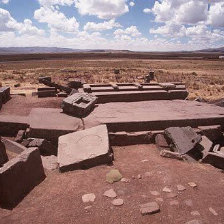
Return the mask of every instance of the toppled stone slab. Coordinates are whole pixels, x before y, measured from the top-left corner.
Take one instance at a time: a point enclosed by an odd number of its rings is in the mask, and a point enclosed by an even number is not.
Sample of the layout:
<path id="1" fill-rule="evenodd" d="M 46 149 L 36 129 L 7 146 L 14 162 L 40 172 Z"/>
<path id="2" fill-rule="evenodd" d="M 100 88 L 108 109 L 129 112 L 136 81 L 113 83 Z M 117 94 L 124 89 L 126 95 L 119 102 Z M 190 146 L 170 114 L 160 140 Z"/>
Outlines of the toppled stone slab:
<path id="1" fill-rule="evenodd" d="M 77 117 L 83 117 L 89 114 L 94 107 L 97 101 L 97 97 L 84 93 L 76 93 L 64 99 L 62 105 L 63 112 Z"/>
<path id="2" fill-rule="evenodd" d="M 43 155 L 47 156 L 52 155 L 57 155 L 57 147 L 55 146 L 50 142 L 44 139 L 34 138 L 29 138 L 28 140 L 29 142 L 27 146 L 25 146 L 29 148 L 32 147 L 38 147 L 39 151 L 40 149 L 40 154 Z"/>
<path id="3" fill-rule="evenodd" d="M 109 140 L 108 133 L 106 125 L 101 125 L 96 127 L 76 132 L 59 137 L 58 152 L 58 157 L 59 167 L 61 172 L 68 171 L 78 169 L 83 169 L 95 166 L 97 165 L 110 163 L 112 160 L 111 152 L 109 144 Z"/>
<path id="4" fill-rule="evenodd" d="M 166 137 L 168 140 L 172 145 L 172 149 L 177 152 L 181 154 L 185 154 L 193 149 L 201 140 L 201 136 L 196 133 L 191 127 L 170 127 L 172 128 L 167 128 L 164 132 Z"/>
<path id="5" fill-rule="evenodd" d="M 23 140 L 25 136 L 25 132 L 26 134 L 25 130 L 19 130 L 15 139 L 16 142 L 21 143 Z"/>
<path id="6" fill-rule="evenodd" d="M 7 161 L 8 163 L 8 156 L 7 155 L 5 146 L 1 140 L 1 136 L 0 138 L 0 167 L 3 166 Z"/>
<path id="7" fill-rule="evenodd" d="M 224 169 L 224 155 L 223 155 L 219 153 L 209 152 L 202 160 L 203 163 L 208 163 L 218 168 L 223 169 Z"/>
<path id="8" fill-rule="evenodd" d="M 209 126 L 199 126 L 198 128 L 201 132 L 204 135 L 211 141 L 215 141 L 222 137 L 222 130 L 221 125 L 213 125 Z"/>
<path id="9" fill-rule="evenodd" d="M 160 212 L 160 208 L 158 204 L 159 203 L 153 202 L 148 202 L 150 203 L 142 204 L 140 207 L 140 211 L 142 215 L 147 215 L 154 214 Z"/>
<path id="10" fill-rule="evenodd" d="M 20 155 L 6 163 L 0 170 L 0 205 L 5 208 L 12 208 L 16 206 L 25 196 L 28 193 L 37 185 L 45 179 L 45 175 L 41 160 L 40 154 L 38 148 L 30 148 L 21 153 Z"/>

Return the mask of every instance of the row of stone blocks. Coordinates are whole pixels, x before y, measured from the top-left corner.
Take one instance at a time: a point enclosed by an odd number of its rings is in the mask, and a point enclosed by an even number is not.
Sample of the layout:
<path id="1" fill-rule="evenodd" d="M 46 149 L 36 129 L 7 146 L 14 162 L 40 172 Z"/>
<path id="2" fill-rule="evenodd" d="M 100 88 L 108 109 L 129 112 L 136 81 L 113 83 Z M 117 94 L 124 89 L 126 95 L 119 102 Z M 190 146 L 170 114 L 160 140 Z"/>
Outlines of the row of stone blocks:
<path id="1" fill-rule="evenodd" d="M 2 104 L 6 103 L 10 98 L 10 87 L 1 87 L 0 90 L 0 110 L 2 108 Z"/>

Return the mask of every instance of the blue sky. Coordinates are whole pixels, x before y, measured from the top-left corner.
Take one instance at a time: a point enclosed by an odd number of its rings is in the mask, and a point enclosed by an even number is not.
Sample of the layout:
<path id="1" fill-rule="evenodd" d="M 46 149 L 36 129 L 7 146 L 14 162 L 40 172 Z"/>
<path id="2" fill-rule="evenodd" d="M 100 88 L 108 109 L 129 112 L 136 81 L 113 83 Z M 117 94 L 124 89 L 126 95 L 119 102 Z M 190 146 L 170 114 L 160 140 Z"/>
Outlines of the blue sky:
<path id="1" fill-rule="evenodd" d="M 80 49 L 124 49 L 142 51 L 163 51 L 190 50 L 224 46 L 224 0 L 211 0 L 211 7 L 208 11 L 208 4 L 209 0 L 0 0 L 0 47 L 39 46 L 66 47 Z"/>

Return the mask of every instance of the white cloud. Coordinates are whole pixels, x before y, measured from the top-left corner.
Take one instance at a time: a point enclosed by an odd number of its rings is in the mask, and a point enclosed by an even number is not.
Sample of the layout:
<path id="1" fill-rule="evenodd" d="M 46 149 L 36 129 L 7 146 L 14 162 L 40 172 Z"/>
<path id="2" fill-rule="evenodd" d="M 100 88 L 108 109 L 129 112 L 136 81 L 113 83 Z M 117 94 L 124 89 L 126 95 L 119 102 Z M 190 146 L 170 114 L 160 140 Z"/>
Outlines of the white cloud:
<path id="1" fill-rule="evenodd" d="M 116 20 L 113 19 L 112 20 L 106 21 L 102 23 L 99 23 L 89 22 L 84 26 L 84 30 L 87 31 L 99 31 L 108 30 L 112 29 L 116 27 L 120 27 L 122 26 L 118 23 L 114 21 Z"/>
<path id="2" fill-rule="evenodd" d="M 44 31 L 34 26 L 33 25 L 31 20 L 25 19 L 23 23 L 18 23 L 10 14 L 7 10 L 3 9 L 0 8 L 0 32 L 9 32 L 14 31 L 19 33 L 20 34 L 39 35 L 43 35 L 44 33 Z"/>
<path id="3" fill-rule="evenodd" d="M 43 23 L 47 23 L 50 29 L 53 29 L 60 32 L 69 32 L 67 33 L 77 32 L 79 27 L 79 23 L 76 21 L 75 17 L 68 18 L 61 12 L 56 9 L 52 6 L 53 7 L 42 7 L 34 12 L 34 18 L 38 20 L 39 22 Z"/>
<path id="4" fill-rule="evenodd" d="M 210 9 L 209 17 L 208 19 L 208 23 L 216 27 L 224 27 L 224 2 L 219 2 L 221 3 L 217 3 L 213 5 Z"/>
<path id="5" fill-rule="evenodd" d="M 10 0 L 2 0 L 1 2 L 4 4 L 8 4 Z"/>
<path id="6" fill-rule="evenodd" d="M 110 19 L 115 18 L 124 14 L 128 12 L 129 10 L 126 0 L 74 0 L 75 2 L 75 6 L 78 10 L 80 14 L 85 15 L 92 15 L 96 16 L 101 19 Z"/>
<path id="7" fill-rule="evenodd" d="M 74 4 L 74 0 L 38 0 L 40 4 L 40 5 L 45 6 L 61 5 L 65 6 L 64 5 L 72 6 L 70 5 Z"/>
<path id="8" fill-rule="evenodd" d="M 129 4 L 131 7 L 135 6 L 135 4 L 132 0 Z"/>
<path id="9" fill-rule="evenodd" d="M 151 9 L 147 8 L 146 8 L 142 11 L 147 14 L 147 13 L 151 13 L 152 12 Z"/>
<path id="10" fill-rule="evenodd" d="M 117 38 L 121 37 L 123 35 L 127 36 L 136 37 L 141 36 L 141 34 L 138 30 L 136 26 L 131 26 L 125 29 L 117 29 L 114 33 L 114 34 L 116 37 Z"/>

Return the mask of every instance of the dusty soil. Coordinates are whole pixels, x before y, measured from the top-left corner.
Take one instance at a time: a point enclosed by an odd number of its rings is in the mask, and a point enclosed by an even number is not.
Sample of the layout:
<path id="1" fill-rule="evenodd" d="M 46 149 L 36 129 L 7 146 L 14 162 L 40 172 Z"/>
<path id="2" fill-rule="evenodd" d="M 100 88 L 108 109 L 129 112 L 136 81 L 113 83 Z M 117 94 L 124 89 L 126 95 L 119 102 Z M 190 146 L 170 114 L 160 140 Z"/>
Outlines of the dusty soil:
<path id="1" fill-rule="evenodd" d="M 62 55 L 60 60 L 59 58 L 54 58 L 50 60 L 36 60 L 0 62 L 0 81 L 3 85 L 7 85 L 11 86 L 14 93 L 23 92 L 30 94 L 38 87 L 38 76 L 51 76 L 53 80 L 59 83 L 64 84 L 75 78 L 79 78 L 88 83 L 93 83 L 124 82 L 143 82 L 143 77 L 148 73 L 150 69 L 155 70 L 156 80 L 160 82 L 175 81 L 180 81 L 185 82 L 190 93 L 189 99 L 193 99 L 199 97 L 211 101 L 224 98 L 224 60 L 217 60 L 197 59 L 188 58 L 188 60 L 172 59 L 174 60 L 155 59 L 117 58 L 100 58 L 92 59 L 70 58 L 64 59 Z M 114 69 L 119 69 L 121 74 L 114 74 Z M 12 87 L 17 83 L 21 83 L 20 87 L 16 88 Z"/>
<path id="2" fill-rule="evenodd" d="M 137 146 L 119 147 L 114 147 L 115 159 L 113 166 L 100 166 L 87 170 L 70 172 L 61 174 L 56 171 L 47 173 L 47 178 L 38 186 L 12 211 L 4 210 L 0 209 L 0 224 L 41 223 L 78 223 L 92 223 L 96 224 L 111 223 L 122 223 L 126 224 L 147 223 L 179 224 L 196 219 L 200 220 L 206 224 L 219 224 L 224 223 L 224 193 L 223 189 L 224 185 L 224 177 L 221 171 L 210 166 L 196 163 L 191 164 L 170 159 L 162 158 L 154 145 L 135 145 Z M 161 211 L 160 213 L 152 215 L 142 216 L 139 211 L 140 205 L 148 202 L 155 201 L 157 198 L 163 198 L 164 202 L 159 202 Z M 113 168 L 119 169 L 123 176 L 129 179 L 130 183 L 119 182 L 112 184 L 107 183 L 105 180 L 107 172 Z M 118 197 L 124 199 L 124 205 L 120 207 L 116 207 L 111 204 L 112 199 L 107 198 L 102 194 L 112 187 L 117 193 Z M 97 196 L 95 202 L 91 203 L 83 203 L 81 197 L 87 193 L 93 193 Z M 169 187 L 177 194 L 177 198 L 168 198 L 168 193 L 162 192 L 162 190 L 165 186 Z M 182 192 L 177 192 L 176 184 L 181 184 L 185 186 L 186 190 Z M 194 189 L 188 185 L 188 182 L 195 182 L 198 187 Z M 191 211 L 198 211 L 201 215 L 196 217 L 191 215 Z M 157 191 L 161 194 L 158 196 L 153 196 L 149 191 Z M 219 214 L 215 216 L 209 210 L 210 206 Z M 177 205 L 169 205 L 172 200 L 176 200 L 180 203 Z M 186 205 L 186 200 L 192 200 L 192 205 Z M 142 175 L 142 179 L 137 178 L 138 174 Z"/>

